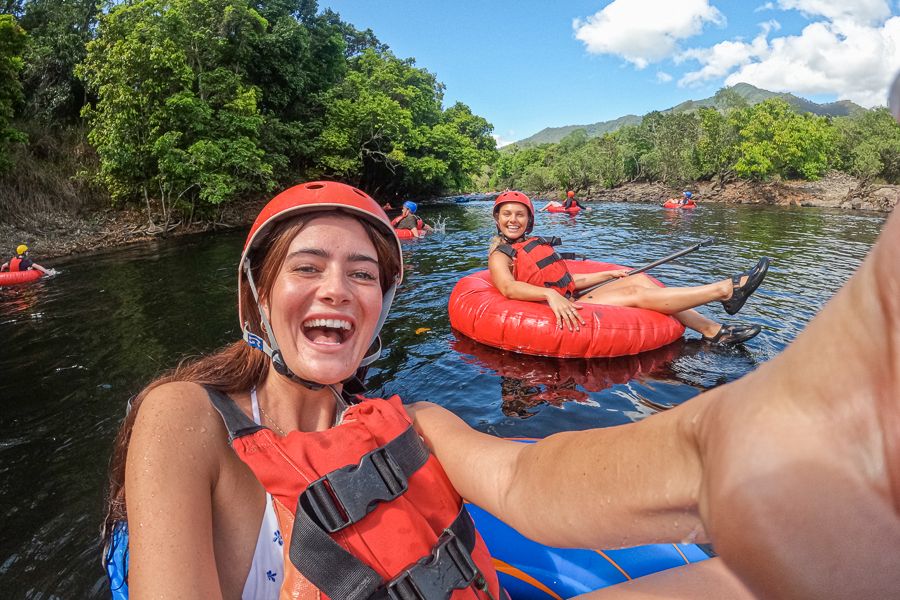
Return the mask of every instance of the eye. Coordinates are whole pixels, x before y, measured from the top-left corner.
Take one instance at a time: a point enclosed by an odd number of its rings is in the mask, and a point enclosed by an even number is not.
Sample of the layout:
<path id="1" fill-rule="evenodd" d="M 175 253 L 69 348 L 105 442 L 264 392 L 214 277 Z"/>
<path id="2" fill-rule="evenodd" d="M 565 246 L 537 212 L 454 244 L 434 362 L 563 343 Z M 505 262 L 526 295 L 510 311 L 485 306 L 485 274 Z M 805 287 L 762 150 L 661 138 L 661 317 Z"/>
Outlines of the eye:
<path id="1" fill-rule="evenodd" d="M 364 281 L 377 281 L 377 275 L 365 270 L 358 270 L 351 273 L 351 277 Z"/>
<path id="2" fill-rule="evenodd" d="M 300 264 L 293 267 L 291 271 L 302 273 L 316 273 L 320 270 L 314 265 L 308 264 Z"/>

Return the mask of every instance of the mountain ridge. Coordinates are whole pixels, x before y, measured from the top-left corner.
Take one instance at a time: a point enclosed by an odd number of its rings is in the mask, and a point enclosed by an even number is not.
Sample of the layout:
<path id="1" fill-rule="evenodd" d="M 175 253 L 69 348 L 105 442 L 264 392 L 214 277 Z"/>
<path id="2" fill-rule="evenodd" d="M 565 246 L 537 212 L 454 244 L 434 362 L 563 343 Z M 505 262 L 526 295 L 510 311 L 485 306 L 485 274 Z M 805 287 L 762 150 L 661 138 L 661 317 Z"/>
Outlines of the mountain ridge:
<path id="1" fill-rule="evenodd" d="M 790 93 L 773 92 L 759 88 L 747 83 L 739 83 L 726 89 L 733 91 L 751 106 L 773 97 L 781 98 L 799 112 L 811 113 L 821 116 L 847 116 L 866 109 L 850 101 L 846 100 L 820 104 Z M 598 137 L 606 133 L 610 133 L 628 125 L 638 125 L 642 122 L 643 116 L 628 114 L 609 121 L 603 121 L 585 125 L 571 125 L 544 128 L 533 135 L 508 145 L 510 146 L 525 147 L 546 143 L 556 143 L 577 129 L 584 129 L 590 137 Z M 716 95 L 699 100 L 688 100 L 672 107 L 658 111 L 664 113 L 691 112 L 704 107 L 724 108 L 717 103 Z"/>

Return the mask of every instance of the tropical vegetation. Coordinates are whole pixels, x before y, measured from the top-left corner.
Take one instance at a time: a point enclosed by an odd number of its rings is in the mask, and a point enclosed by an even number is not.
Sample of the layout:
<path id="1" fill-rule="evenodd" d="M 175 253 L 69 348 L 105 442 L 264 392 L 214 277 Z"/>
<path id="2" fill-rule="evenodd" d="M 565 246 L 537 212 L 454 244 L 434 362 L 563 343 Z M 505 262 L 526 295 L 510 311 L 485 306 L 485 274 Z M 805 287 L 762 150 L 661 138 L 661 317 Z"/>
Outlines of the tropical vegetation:
<path id="1" fill-rule="evenodd" d="M 733 179 L 764 181 L 783 179 L 817 180 L 831 169 L 844 171 L 866 182 L 900 183 L 900 128 L 885 107 L 838 117 L 799 112 L 781 98 L 770 98 L 751 106 L 728 87 L 717 93 L 717 107 L 703 107 L 690 111 L 651 112 L 637 124 L 628 124 L 616 130 L 592 137 L 583 129 L 574 130 L 557 143 L 514 145 L 503 149 L 486 176 L 489 186 L 495 188 L 520 188 L 537 191 L 564 189 L 583 190 L 615 187 L 627 182 L 658 181 L 675 187 L 699 180 L 711 181 L 718 185 Z"/>
<path id="2" fill-rule="evenodd" d="M 259 198 L 274 189 L 309 178 L 334 178 L 354 184 L 383 199 L 507 188 L 534 190 L 610 188 L 632 181 L 660 181 L 674 186 L 701 179 L 722 183 L 735 178 L 764 181 L 781 178 L 817 179 L 830 169 L 839 169 L 865 181 L 900 182 L 900 129 L 885 109 L 862 110 L 845 117 L 810 114 L 778 97 L 749 102 L 732 88 L 721 90 L 711 102 L 688 103 L 680 109 L 622 118 L 604 128 L 575 129 L 559 142 L 497 149 L 489 122 L 461 102 L 444 106 L 444 84 L 412 58 L 398 57 L 369 30 L 359 30 L 313 0 L 7 0 L 0 5 L 0 188 L 0 214 L 5 218 L 25 208 L 41 211 L 50 203 L 93 196 L 113 205 L 144 207 L 152 223 L 215 216 L 221 208 L 241 198 Z"/>
<path id="3" fill-rule="evenodd" d="M 311 178 L 334 178 L 353 183 L 381 197 L 433 194 L 473 188 L 475 178 L 497 157 L 491 125 L 463 103 L 443 106 L 444 87 L 433 74 L 392 53 L 370 30 L 360 31 L 329 10 L 320 11 L 315 0 L 132 0 L 101 5 L 95 0 L 9 0 L 0 21 L 0 163 L 16 161 L 11 142 L 24 144 L 27 131 L 34 140 L 76 131 L 82 182 L 99 188 L 117 205 L 137 204 L 162 221 L 169 222 L 174 215 L 212 214 L 222 204 Z"/>

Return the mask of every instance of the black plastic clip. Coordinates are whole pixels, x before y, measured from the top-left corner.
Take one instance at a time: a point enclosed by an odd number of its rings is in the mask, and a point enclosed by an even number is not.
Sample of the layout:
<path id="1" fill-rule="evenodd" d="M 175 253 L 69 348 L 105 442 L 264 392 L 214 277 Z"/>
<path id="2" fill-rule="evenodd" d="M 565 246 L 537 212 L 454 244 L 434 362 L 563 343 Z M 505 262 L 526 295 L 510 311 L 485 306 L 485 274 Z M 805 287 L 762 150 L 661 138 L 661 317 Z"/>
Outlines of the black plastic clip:
<path id="1" fill-rule="evenodd" d="M 300 502 L 312 511 L 312 515 L 320 526 L 327 531 L 333 533 L 351 524 L 359 521 L 374 509 L 378 503 L 393 500 L 408 490 L 408 479 L 387 448 L 382 447 L 371 451 L 363 456 L 358 465 L 350 465 L 331 472 L 309 485 Z"/>
<path id="2" fill-rule="evenodd" d="M 445 530 L 431 554 L 402 572 L 390 581 L 386 586 L 387 595 L 390 600 L 442 600 L 448 598 L 454 590 L 468 587 L 480 573 L 469 552 L 461 540 L 451 530 Z"/>

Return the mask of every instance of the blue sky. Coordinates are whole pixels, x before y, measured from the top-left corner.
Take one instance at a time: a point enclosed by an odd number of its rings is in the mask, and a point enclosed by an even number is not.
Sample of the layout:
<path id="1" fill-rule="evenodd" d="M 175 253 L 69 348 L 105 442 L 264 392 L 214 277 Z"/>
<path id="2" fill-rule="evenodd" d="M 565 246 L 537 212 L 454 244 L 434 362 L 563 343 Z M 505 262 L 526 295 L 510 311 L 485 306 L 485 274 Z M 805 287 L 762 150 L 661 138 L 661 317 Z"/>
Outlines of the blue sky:
<path id="1" fill-rule="evenodd" d="M 446 85 L 445 105 L 461 100 L 492 123 L 500 144 L 528 137 L 544 127 L 592 123 L 667 108 L 685 100 L 705 98 L 724 86 L 744 81 L 772 91 L 788 91 L 819 102 L 848 99 L 868 107 L 885 104 L 888 83 L 900 67 L 900 0 L 615 0 L 611 1 L 497 0 L 320 0 L 320 8 L 330 8 L 361 30 L 369 28 L 401 58 L 411 57 Z"/>

